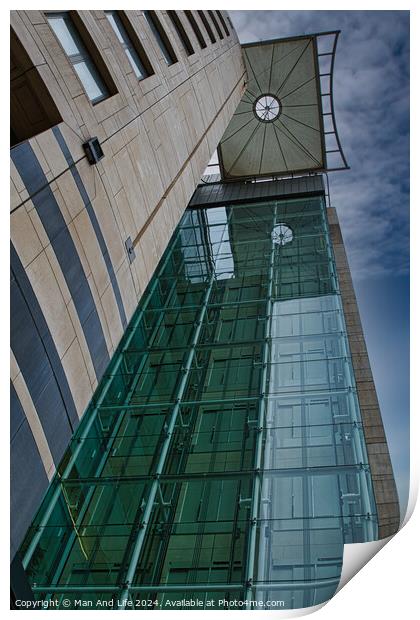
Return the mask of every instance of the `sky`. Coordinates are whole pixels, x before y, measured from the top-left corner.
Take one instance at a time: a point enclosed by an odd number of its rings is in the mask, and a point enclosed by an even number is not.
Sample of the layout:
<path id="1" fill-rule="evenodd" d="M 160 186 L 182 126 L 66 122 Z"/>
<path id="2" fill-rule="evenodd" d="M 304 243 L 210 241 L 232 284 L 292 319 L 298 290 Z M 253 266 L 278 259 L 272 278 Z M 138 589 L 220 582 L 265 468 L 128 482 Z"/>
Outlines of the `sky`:
<path id="1" fill-rule="evenodd" d="M 409 11 L 306 11 L 228 11 L 241 43 L 341 29 L 336 55 L 334 75 L 334 106 L 339 136 L 350 170 L 330 173 L 331 205 L 337 208 L 354 284 L 392 461 L 403 515 L 407 504 L 409 484 Z"/>

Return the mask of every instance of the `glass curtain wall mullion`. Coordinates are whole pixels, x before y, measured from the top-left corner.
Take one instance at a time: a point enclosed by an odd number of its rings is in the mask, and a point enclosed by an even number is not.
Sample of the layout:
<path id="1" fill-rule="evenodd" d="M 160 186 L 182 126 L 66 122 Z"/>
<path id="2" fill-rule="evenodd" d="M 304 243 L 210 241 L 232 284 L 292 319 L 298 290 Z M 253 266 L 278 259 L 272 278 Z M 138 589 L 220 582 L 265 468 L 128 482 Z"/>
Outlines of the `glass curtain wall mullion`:
<path id="1" fill-rule="evenodd" d="M 135 541 L 129 562 L 127 570 L 122 581 L 124 585 L 120 600 L 122 606 L 126 606 L 130 596 L 130 589 L 133 582 L 144 543 L 147 529 L 154 505 L 156 497 L 160 488 L 160 483 L 159 478 L 163 471 L 168 453 L 171 439 L 179 413 L 182 400 L 189 376 L 188 376 L 194 360 L 195 350 L 202 327 L 207 306 L 215 279 L 215 272 L 213 271 L 210 277 L 200 313 L 197 321 L 189 354 L 183 369 L 176 397 L 176 403 L 171 414 L 166 432 L 166 436 L 162 446 L 158 462 L 154 473 L 154 477 L 147 502 L 142 513 L 142 522 L 140 531 Z"/>
<path id="2" fill-rule="evenodd" d="M 90 415 L 86 417 L 86 424 L 81 426 L 81 433 L 76 436 L 77 445 L 66 465 L 60 477 L 64 479 L 70 475 L 72 469 L 77 461 L 83 446 L 83 440 L 87 438 L 90 430 L 95 422 L 97 416 L 112 381 L 112 372 L 100 388 L 99 396 L 94 404 L 93 411 L 87 411 Z M 37 525 L 37 530 L 30 544 L 26 550 L 22 560 L 23 567 L 26 569 L 39 542 L 42 535 L 42 530 L 47 524 L 53 510 L 59 498 L 60 492 L 59 486 L 53 493 L 51 498 L 47 498 L 47 507 L 40 521 Z M 159 281 L 157 278 L 152 281 L 146 294 L 145 300 L 139 313 L 134 320 L 134 328 L 127 331 L 127 337 L 122 344 L 121 351 L 117 353 L 115 360 L 112 363 L 112 368 L 117 369 L 123 360 L 124 351 L 128 349 L 135 332 L 135 328 L 140 322 L 152 298 Z M 164 259 L 163 263 L 159 270 L 159 274 L 163 272 L 170 258 L 169 252 Z M 179 236 L 179 230 L 176 234 L 177 239 Z"/>
<path id="3" fill-rule="evenodd" d="M 331 276 L 338 294 L 339 292 L 339 283 L 335 263 L 327 218 L 326 203 L 323 199 L 323 204 L 322 215 L 324 228 L 326 235 L 327 250 L 331 266 Z M 369 489 L 370 477 L 369 468 L 366 466 L 361 468 L 361 484 L 363 488 L 363 494 L 367 502 L 367 513 L 373 516 L 376 512 L 375 502 Z M 367 455 L 363 425 L 361 425 L 363 436 L 363 441 L 358 433 L 357 436 L 357 448 L 361 459 L 361 463 L 365 463 L 367 459 Z M 367 530 L 366 535 L 368 540 L 374 540 L 377 535 L 377 526 L 372 517 L 366 521 Z M 347 363 L 345 369 L 350 381 L 354 374 L 349 346 L 347 337 L 345 335 L 345 341 L 348 352 Z M 340 293 L 338 295 L 343 325 L 343 333 L 346 334 L 344 322 L 344 311 L 342 305 L 342 299 Z M 359 409 L 355 422 L 356 423 L 360 422 L 361 418 Z"/>
<path id="4" fill-rule="evenodd" d="M 327 219 L 326 207 L 326 203 L 323 198 L 323 207 L 321 210 L 323 228 L 325 236 L 327 253 L 330 265 L 331 271 L 331 277 L 334 284 L 334 290 L 339 293 L 338 279 L 335 266 L 335 261 L 333 253 L 331 241 L 329 233 L 329 227 Z M 340 298 L 341 301 L 341 295 Z"/>
<path id="5" fill-rule="evenodd" d="M 136 370 L 132 373 L 133 379 L 130 387 L 125 398 L 125 402 L 119 412 L 111 434 L 108 440 L 101 459 L 93 477 L 99 481 L 117 437 L 127 411 L 129 408 L 129 404 L 140 379 L 142 368 L 146 362 L 145 355 L 139 358 Z M 62 554 L 60 561 L 52 581 L 53 584 L 57 583 L 60 577 L 65 564 L 67 562 L 70 551 L 75 540 L 77 530 L 82 524 L 96 488 L 93 485 L 89 490 L 80 511 L 71 536 L 70 536 L 65 549 Z M 159 327 L 158 322 L 151 337 L 152 342 Z M 64 476 L 61 479 L 63 484 L 69 478 Z"/>
<path id="6" fill-rule="evenodd" d="M 240 431 L 240 448 L 235 454 L 237 461 L 237 470 L 244 472 L 247 468 L 247 463 L 252 459 L 255 448 L 255 441 L 252 440 L 252 433 L 249 428 L 250 416 L 251 413 L 248 407 L 244 412 L 243 422 Z M 232 540 L 241 540 L 241 530 L 246 531 L 248 524 L 240 519 L 243 487 L 238 485 L 235 496 L 231 497 L 231 502 L 236 507 L 232 516 L 231 535 Z M 244 588 L 242 584 L 238 587 L 239 584 L 232 584 L 238 577 L 237 570 L 235 574 L 235 557 L 238 557 L 238 552 L 235 545 L 231 543 L 230 552 L 228 556 L 229 569 L 225 579 L 227 583 L 222 586 L 225 592 L 234 591 L 244 593 Z M 226 286 L 225 288 L 218 313 L 212 315 L 211 320 L 220 326 L 220 318 L 226 295 Z M 220 438 L 220 428 L 223 423 L 220 413 L 217 417 L 219 434 L 214 438 L 215 425 L 213 427 L 210 443 Z M 227 391 L 225 386 L 222 397 L 226 408 Z M 231 209 L 228 214 L 228 221 L 225 228 L 228 228 L 232 217 Z M 232 364 L 229 360 L 227 369 L 228 373 Z M 229 468 L 234 469 L 234 462 L 230 461 L 232 463 Z M 240 309 L 236 308 L 236 318 Z M 234 456 L 232 448 L 230 456 Z M 226 587 L 227 584 L 231 584 L 231 588 Z M 246 549 L 245 544 L 242 556 Z M 239 413 L 238 408 L 235 413 Z M 229 440 L 231 436 L 229 432 Z M 214 337 L 209 340 L 214 340 Z"/>
<path id="7" fill-rule="evenodd" d="M 263 467 L 258 472 L 269 478 L 276 479 L 282 477 L 299 476 L 303 478 L 309 478 L 314 475 L 327 476 L 335 473 L 344 475 L 359 474 L 362 468 L 369 472 L 369 464 L 365 462 L 359 462 L 325 465 L 318 465 L 275 468 L 271 466 Z M 78 485 L 88 486 L 95 484 L 112 487 L 119 478 L 114 475 L 110 476 L 67 479 L 61 485 L 68 489 L 74 488 Z M 210 480 L 236 480 L 240 477 L 246 477 L 253 476 L 255 469 L 251 467 L 241 470 L 221 470 L 206 472 L 206 478 Z M 168 484 L 178 481 L 189 481 L 202 482 L 203 472 L 168 473 L 164 471 L 159 476 L 161 484 Z M 147 474 L 127 476 L 127 483 L 131 484 L 150 480 L 151 475 Z M 356 516 L 361 515 L 366 516 L 368 512 L 371 516 L 376 513 L 362 511 L 354 515 L 345 516 Z M 279 517 L 273 516 L 261 519 L 265 521 L 281 519 Z M 270 428 L 270 430 L 287 430 L 287 427 Z M 327 518 L 338 515 L 325 514 L 323 518 Z M 300 426 L 300 429 L 315 428 L 308 426 Z M 310 516 L 300 517 L 310 519 Z M 263 426 L 263 431 L 268 429 Z M 260 433 L 257 426 L 256 431 Z M 285 518 L 281 520 L 291 520 Z"/>
<path id="8" fill-rule="evenodd" d="M 36 598 L 67 596 L 71 592 L 96 600 L 140 601 L 147 596 L 164 609 L 167 601 L 179 601 L 190 592 L 202 601 L 210 597 L 265 602 L 276 597 L 290 607 L 314 605 L 330 597 L 340 577 L 343 543 L 371 540 L 376 536 L 376 510 L 364 436 L 339 292 L 333 283 L 334 257 L 329 253 L 323 201 L 316 197 L 189 210 L 184 216 L 124 336 L 118 353 L 83 419 L 42 506 L 21 549 Z M 281 224 L 291 227 L 293 238 L 282 245 L 271 232 Z"/>
<path id="9" fill-rule="evenodd" d="M 198 556 L 203 552 L 203 540 L 205 540 L 205 536 L 199 536 L 196 544 L 194 557 L 189 565 L 189 574 L 191 579 L 199 579 L 198 575 L 199 573 Z M 194 407 L 190 420 L 190 428 L 194 428 L 199 427 L 204 418 L 200 417 L 199 407 Z M 184 462 L 179 471 L 185 471 L 192 456 L 194 455 L 189 455 L 188 443 L 184 449 Z M 206 519 L 207 512 L 209 508 L 205 500 L 200 506 L 200 520 Z M 213 269 L 216 269 L 217 259 L 217 255 L 220 250 L 221 242 L 218 248 L 212 256 Z M 206 380 L 206 373 L 203 373 L 201 384 L 201 389 L 204 389 L 204 383 Z M 200 218 L 203 223 L 207 220 L 205 211 L 198 214 L 204 216 Z M 223 582 L 220 586 L 224 592 L 229 592 L 230 588 L 225 586 Z M 216 431 L 216 435 L 214 439 L 216 442 L 217 434 L 216 427 L 214 427 L 212 433 L 213 438 Z M 199 452 L 199 444 L 194 446 L 194 453 Z M 237 520 L 234 520 L 231 527 L 236 528 L 234 524 Z M 222 417 L 218 416 L 216 420 L 220 421 Z M 185 474 L 187 480 L 191 474 Z M 217 315 L 212 319 L 217 321 Z M 203 402 L 201 406 L 205 406 L 206 402 Z M 196 435 L 197 441 L 200 435 Z M 209 493 L 205 493 L 205 497 L 209 495 Z M 232 545 L 231 554 L 233 553 L 233 547 Z M 208 364 L 208 357 L 205 363 Z M 168 549 L 167 553 L 170 553 L 170 549 Z M 223 240 L 223 234 L 220 239 Z M 191 445 L 191 451 L 193 448 Z M 176 586 L 172 586 L 174 589 Z M 159 587 L 157 591 L 160 591 Z M 208 486 L 209 482 L 206 483 Z M 235 479 L 238 474 L 236 474 Z"/>
<path id="10" fill-rule="evenodd" d="M 257 539 L 257 519 L 259 512 L 259 503 L 261 499 L 262 484 L 260 471 L 261 467 L 263 452 L 263 430 L 266 404 L 269 356 L 269 341 L 272 311 L 272 295 L 274 276 L 275 255 L 276 247 L 274 240 L 272 240 L 271 245 L 269 269 L 268 270 L 268 284 L 265 319 L 265 328 L 263 352 L 263 365 L 260 389 L 260 397 L 258 414 L 256 446 L 254 461 L 254 467 L 255 473 L 254 477 L 251 502 L 250 528 L 245 572 L 246 578 L 246 601 L 252 601 L 252 587 L 253 581 Z M 275 204 L 272 223 L 272 230 L 275 226 L 277 221 L 277 204 Z"/>

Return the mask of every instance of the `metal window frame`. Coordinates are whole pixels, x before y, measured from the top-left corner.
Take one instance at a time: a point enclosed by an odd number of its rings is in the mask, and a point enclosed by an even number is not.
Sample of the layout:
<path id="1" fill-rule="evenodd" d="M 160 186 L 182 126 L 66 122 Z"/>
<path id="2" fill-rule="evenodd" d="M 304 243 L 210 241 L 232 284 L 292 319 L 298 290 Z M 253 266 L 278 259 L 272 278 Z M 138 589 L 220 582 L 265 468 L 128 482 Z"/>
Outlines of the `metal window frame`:
<path id="1" fill-rule="evenodd" d="M 84 41 L 82 36 L 73 19 L 70 11 L 65 11 L 55 12 L 46 12 L 48 23 L 53 33 L 64 52 L 81 84 L 85 93 L 89 100 L 93 105 L 110 97 L 112 93 L 95 62 Z M 59 37 L 50 23 L 55 19 L 62 19 L 67 27 L 68 31 L 80 53 L 71 55 L 67 54 Z M 100 96 L 93 98 L 90 97 L 81 79 L 78 75 L 74 65 L 84 61 L 88 69 L 92 78 L 102 93 Z"/>
<path id="2" fill-rule="evenodd" d="M 134 41 L 132 36 L 129 32 L 125 23 L 125 14 L 124 14 L 117 10 L 106 10 L 104 12 L 111 27 L 120 44 L 124 50 L 128 49 L 135 60 L 136 67 L 140 71 L 141 75 L 140 77 L 136 76 L 139 81 L 141 81 L 152 75 L 150 63 L 142 47 L 138 41 Z M 112 16 L 114 19 L 120 34 L 124 41 L 124 42 L 119 41 L 118 36 L 108 16 Z M 134 71 L 135 69 L 129 55 L 127 58 Z M 143 61 L 142 56 L 146 58 Z"/>
<path id="3" fill-rule="evenodd" d="M 326 158 L 326 171 L 330 172 L 335 171 L 350 169 L 343 151 L 337 128 L 334 106 L 333 81 L 337 43 L 341 30 L 325 32 L 315 35 L 315 44 L 317 53 L 318 73 L 318 77 L 328 77 L 328 90 L 323 93 L 322 82 L 319 78 L 319 82 L 321 105 L 321 113 L 323 121 L 324 135 L 324 151 Z M 334 36 L 332 44 L 328 52 L 319 53 L 318 48 L 318 39 L 328 36 Z M 328 153 L 338 153 L 341 160 L 341 165 L 335 166 L 329 166 L 328 161 Z M 322 73 L 319 72 L 319 61 L 320 57 L 328 57 L 330 60 L 330 65 L 326 72 Z M 337 149 L 327 149 L 325 145 L 325 139 L 327 135 L 333 135 L 336 141 Z M 324 120 L 327 115 L 331 117 L 333 127 L 332 131 L 325 131 Z M 327 110 L 326 100 L 331 107 Z"/>
<path id="4" fill-rule="evenodd" d="M 224 252 L 222 245 L 224 238 L 223 233 L 218 241 L 220 250 L 210 260 L 213 266 L 213 272 L 207 276 L 205 297 L 195 308 L 194 319 L 188 318 L 192 328 L 185 349 L 186 353 L 173 401 L 162 404 L 168 415 L 160 448 L 157 453 L 158 461 L 148 473 L 130 476 L 129 480 L 150 480 L 152 484 L 148 499 L 144 504 L 140 503 L 132 533 L 126 548 L 130 552 L 125 556 L 117 583 L 109 584 L 59 584 L 59 577 L 78 533 L 89 503 L 93 496 L 93 487 L 84 494 L 77 520 L 73 523 L 74 529 L 54 568 L 53 583 L 48 585 L 33 584 L 33 592 L 49 594 L 44 600 L 49 600 L 52 594 L 71 592 L 111 593 L 119 597 L 121 610 L 130 598 L 140 592 L 237 591 L 249 601 L 253 598 L 255 590 L 304 590 L 308 587 L 312 589 L 326 585 L 327 579 L 320 577 L 280 581 L 253 581 L 256 555 L 258 548 L 257 530 L 272 517 L 262 517 L 258 513 L 258 508 L 267 496 L 260 497 L 264 478 L 299 476 L 304 481 L 314 474 L 322 476 L 338 473 L 344 475 L 359 471 L 361 485 L 369 485 L 369 465 L 365 459 L 366 453 L 362 446 L 358 445 L 360 456 L 353 462 L 333 465 L 309 464 L 302 466 L 264 469 L 263 440 L 263 424 L 268 400 L 273 397 L 268 388 L 270 356 L 269 341 L 273 339 L 271 324 L 272 318 L 282 316 L 273 312 L 272 304 L 276 299 L 274 270 L 277 250 L 273 241 L 265 265 L 268 283 L 261 300 L 262 310 L 254 309 L 253 320 L 259 320 L 263 326 L 264 336 L 258 339 L 262 348 L 262 357 L 258 364 L 261 368 L 258 393 L 251 397 L 237 397 L 195 401 L 207 408 L 213 408 L 216 402 L 220 402 L 225 413 L 227 402 L 238 405 L 247 412 L 246 403 L 255 403 L 257 417 L 248 419 L 252 424 L 252 432 L 256 434 L 254 457 L 251 467 L 238 470 L 210 471 L 204 474 L 207 480 L 237 480 L 241 478 L 252 480 L 252 497 L 238 495 L 239 503 L 250 503 L 251 511 L 250 519 L 241 519 L 240 523 L 246 524 L 248 541 L 244 545 L 245 550 L 243 579 L 216 583 L 181 583 L 137 584 L 136 577 L 142 552 L 147 544 L 147 537 L 153 524 L 151 517 L 156 503 L 166 510 L 169 503 L 163 499 L 162 486 L 179 481 L 202 481 L 203 471 L 186 471 L 176 472 L 166 471 L 164 466 L 170 452 L 170 442 L 176 425 L 184 426 L 183 409 L 189 403 L 182 399 L 186 389 L 187 376 L 197 362 L 197 350 L 204 346 L 201 339 L 209 320 L 207 313 L 212 306 L 212 290 L 219 288 L 215 268 L 218 255 Z M 105 377 L 105 385 L 99 391 L 86 426 L 74 438 L 74 450 L 59 478 L 58 485 L 66 490 L 78 485 L 82 482 L 87 485 L 115 486 L 117 478 L 112 474 L 103 476 L 104 464 L 112 449 L 112 438 L 118 435 L 118 428 L 127 409 L 151 407 L 161 409 L 162 403 L 131 404 L 131 398 L 141 375 L 140 367 L 146 362 L 144 356 L 139 356 L 137 365 L 128 373 L 133 377 L 123 401 L 115 406 L 104 405 L 105 394 L 118 367 L 124 367 L 124 354 L 130 350 L 131 342 L 161 281 L 157 279 L 152 281 L 140 312 L 129 329 L 127 339 L 112 366 L 110 377 Z M 73 469 L 84 440 L 89 440 L 90 432 L 101 410 L 116 408 L 116 424 L 103 446 L 104 452 L 93 475 L 79 477 Z M 41 536 L 41 529 L 48 527 L 48 518 L 57 502 L 59 491 L 55 491 L 49 501 L 46 518 L 42 518 L 34 531 L 34 537 L 23 558 L 23 565 L 26 569 L 35 547 Z M 207 222 L 207 227 L 222 227 L 228 231 L 231 227 L 233 217 L 226 215 L 226 223 L 221 220 L 211 221 L 207 216 L 206 210 L 195 209 L 202 217 L 186 226 L 195 231 L 198 223 Z M 321 198 L 320 209 L 319 235 L 326 236 L 326 249 L 329 261 L 334 261 L 330 244 L 325 205 Z M 345 515 L 346 518 L 365 518 L 368 540 L 376 537 L 375 514 L 371 506 L 367 506 L 367 514 Z M 159 329 L 163 311 L 176 309 L 168 303 L 171 298 L 170 294 L 160 307 L 151 307 L 161 316 L 152 329 L 151 343 Z M 277 223 L 278 205 L 284 202 L 284 195 L 266 197 L 273 206 L 271 228 Z M 305 199 L 298 198 L 302 203 L 302 211 L 291 213 L 296 218 L 304 217 L 311 218 L 312 211 L 305 208 Z M 242 201 L 245 208 L 245 215 L 258 225 L 251 209 L 254 204 L 247 199 Z M 157 271 L 160 278 L 173 258 L 172 249 Z M 312 519 L 325 518 L 343 521 L 343 513 L 338 512 L 330 515 L 312 515 Z M 325 388 L 327 399 L 337 391 L 341 394 L 348 394 L 348 388 Z M 338 569 L 341 565 L 341 558 L 330 559 Z M 336 575 L 327 582 L 333 586 L 340 579 Z M 296 518 L 292 515 L 278 518 L 287 521 L 292 521 Z M 177 240 L 184 229 L 183 225 L 172 239 Z M 275 395 L 274 399 L 291 398 L 289 392 L 283 396 Z M 226 305 L 225 298 L 216 301 L 220 307 Z M 113 565 L 109 572 L 114 576 L 118 569 Z M 342 307 L 334 305 L 333 311 L 342 312 Z M 316 389 L 314 393 L 318 401 L 322 395 Z M 183 264 L 179 263 L 177 274 L 182 272 Z M 305 390 L 303 399 L 307 399 L 311 394 Z M 359 419 L 355 419 L 359 429 L 363 430 Z M 302 312 L 296 308 L 294 314 L 301 316 Z M 254 304 L 253 300 L 246 300 L 246 304 Z M 233 304 L 236 308 L 240 302 L 234 300 Z M 313 213 L 319 214 L 319 210 L 314 207 Z M 302 334 L 314 338 L 312 333 Z M 87 574 L 91 568 L 82 569 Z M 370 489 L 366 490 L 366 498 L 370 493 Z M 103 569 L 94 567 L 93 572 Z M 332 264 L 332 278 L 335 272 Z M 239 320 L 237 313 L 233 320 Z M 224 347 L 233 346 L 220 343 Z M 293 426 L 277 428 L 297 428 Z M 307 525 L 302 530 L 309 531 Z M 346 369 L 349 374 L 351 366 Z M 238 347 L 244 346 L 238 342 Z M 234 359 L 229 355 L 228 360 Z"/>

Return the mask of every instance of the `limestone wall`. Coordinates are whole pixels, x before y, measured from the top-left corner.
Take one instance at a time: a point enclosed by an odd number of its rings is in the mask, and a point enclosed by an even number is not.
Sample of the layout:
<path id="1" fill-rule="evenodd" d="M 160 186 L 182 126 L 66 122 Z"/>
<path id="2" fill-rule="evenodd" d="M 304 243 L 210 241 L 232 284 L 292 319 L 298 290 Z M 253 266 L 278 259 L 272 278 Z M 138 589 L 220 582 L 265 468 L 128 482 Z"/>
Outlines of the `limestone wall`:
<path id="1" fill-rule="evenodd" d="M 201 24 L 206 47 L 202 49 L 183 11 L 177 12 L 195 51 L 188 56 L 166 11 L 156 12 L 178 59 L 168 67 L 142 11 L 129 11 L 125 14 L 147 55 L 155 74 L 139 82 L 103 11 L 80 11 L 74 18 L 82 21 L 115 86 L 116 93 L 93 106 L 42 11 L 12 11 L 11 26 L 48 91 L 63 122 L 11 148 L 12 328 L 12 435 L 12 555 L 20 543 L 71 436 L 113 354 L 141 296 L 242 95 L 245 76 L 240 46 L 234 30 L 212 44 Z M 89 165 L 81 144 L 97 135 L 105 155 L 97 165 Z M 126 245 L 132 239 L 135 258 L 131 263 Z"/>

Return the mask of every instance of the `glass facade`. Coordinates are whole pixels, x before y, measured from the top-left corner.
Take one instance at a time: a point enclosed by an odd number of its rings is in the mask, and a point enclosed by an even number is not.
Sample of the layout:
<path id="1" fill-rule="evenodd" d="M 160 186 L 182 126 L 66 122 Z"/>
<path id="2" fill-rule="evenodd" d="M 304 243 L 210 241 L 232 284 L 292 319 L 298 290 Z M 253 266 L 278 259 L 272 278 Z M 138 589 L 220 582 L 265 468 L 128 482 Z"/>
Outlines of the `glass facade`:
<path id="1" fill-rule="evenodd" d="M 191 600 L 212 609 L 268 608 L 299 608 L 321 603 L 332 596 L 340 578 L 344 543 L 361 542 L 377 538 L 376 510 L 348 343 L 327 227 L 324 197 L 316 197 L 187 210 L 142 299 L 119 348 L 80 425 L 21 548 L 24 567 L 37 599 L 83 599 L 126 608 L 190 608 Z"/>

